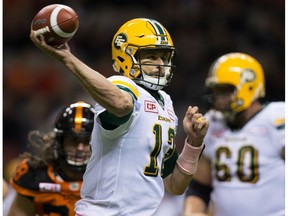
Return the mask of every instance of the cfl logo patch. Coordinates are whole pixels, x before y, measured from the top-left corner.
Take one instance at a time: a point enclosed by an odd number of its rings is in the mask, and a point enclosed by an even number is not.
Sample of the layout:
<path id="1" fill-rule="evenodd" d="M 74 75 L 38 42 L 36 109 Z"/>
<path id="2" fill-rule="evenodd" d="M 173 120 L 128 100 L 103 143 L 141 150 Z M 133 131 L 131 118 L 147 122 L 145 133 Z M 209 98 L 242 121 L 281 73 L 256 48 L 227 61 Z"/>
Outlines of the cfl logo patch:
<path id="1" fill-rule="evenodd" d="M 145 99 L 144 103 L 145 107 L 144 105 L 145 112 L 159 113 L 158 112 L 158 110 L 156 102 L 150 101 L 146 101 Z"/>
<path id="2" fill-rule="evenodd" d="M 115 39 L 114 41 L 114 45 L 116 49 L 120 49 L 123 43 L 127 42 L 127 37 L 124 33 L 120 33 Z"/>

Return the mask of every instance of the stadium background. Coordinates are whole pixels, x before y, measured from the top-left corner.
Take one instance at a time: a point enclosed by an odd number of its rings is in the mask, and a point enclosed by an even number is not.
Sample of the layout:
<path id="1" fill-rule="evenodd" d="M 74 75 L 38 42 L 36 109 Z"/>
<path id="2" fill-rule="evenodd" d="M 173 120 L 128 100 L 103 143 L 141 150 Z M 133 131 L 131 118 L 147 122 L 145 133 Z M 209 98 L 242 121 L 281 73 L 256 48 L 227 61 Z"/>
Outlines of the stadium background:
<path id="1" fill-rule="evenodd" d="M 207 110 L 201 99 L 204 81 L 210 65 L 215 58 L 225 53 L 235 51 L 245 52 L 255 57 L 262 63 L 266 77 L 267 99 L 271 101 L 285 100 L 285 0 L 160 0 L 156 1 L 132 0 L 107 0 L 103 1 L 87 0 L 52 1 L 48 0 L 3 0 L 3 157 L 4 173 L 6 164 L 26 149 L 27 139 L 27 132 L 32 129 L 50 130 L 53 120 L 58 110 L 74 101 L 81 100 L 94 103 L 76 79 L 59 63 L 41 53 L 32 43 L 29 38 L 31 20 L 42 7 L 54 3 L 66 4 L 75 9 L 79 16 L 80 24 L 78 31 L 74 37 L 69 43 L 73 52 L 88 65 L 107 76 L 114 75 L 111 64 L 111 41 L 113 36 L 122 23 L 132 18 L 139 17 L 146 17 L 153 18 L 161 22 L 169 31 L 178 51 L 177 66 L 172 83 L 166 90 L 172 97 L 179 120 L 177 147 L 181 150 L 184 137 L 182 130 L 182 119 L 188 105 L 198 105 L 203 113 Z"/>

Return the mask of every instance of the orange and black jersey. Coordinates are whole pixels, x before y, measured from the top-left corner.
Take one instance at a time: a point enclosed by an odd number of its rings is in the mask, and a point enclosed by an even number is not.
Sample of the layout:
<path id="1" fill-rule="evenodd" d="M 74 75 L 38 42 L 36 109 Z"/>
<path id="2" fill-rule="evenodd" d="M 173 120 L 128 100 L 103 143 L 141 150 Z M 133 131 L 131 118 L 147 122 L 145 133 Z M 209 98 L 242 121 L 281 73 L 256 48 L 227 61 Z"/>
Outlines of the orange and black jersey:
<path id="1" fill-rule="evenodd" d="M 20 194 L 29 197 L 34 201 L 35 205 L 36 212 L 39 216 L 43 215 L 58 216 L 75 216 L 74 207 L 75 202 L 80 199 L 80 189 L 82 185 L 82 181 L 74 182 L 65 182 L 60 176 L 56 176 L 52 166 L 44 167 L 46 168 L 37 169 L 33 168 L 29 163 L 29 159 L 25 159 L 21 162 L 20 162 L 10 182 L 14 189 Z"/>

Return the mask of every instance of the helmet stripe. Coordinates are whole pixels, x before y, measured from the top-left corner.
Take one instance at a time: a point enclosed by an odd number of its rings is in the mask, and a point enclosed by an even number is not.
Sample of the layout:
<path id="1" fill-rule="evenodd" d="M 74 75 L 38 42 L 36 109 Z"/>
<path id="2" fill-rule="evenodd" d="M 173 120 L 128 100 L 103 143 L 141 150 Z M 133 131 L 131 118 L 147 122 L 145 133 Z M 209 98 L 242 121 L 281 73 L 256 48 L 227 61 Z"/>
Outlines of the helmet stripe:
<path id="1" fill-rule="evenodd" d="M 156 32 L 156 35 L 160 36 L 158 37 L 159 41 L 167 41 L 167 37 L 165 36 L 167 36 L 163 26 L 158 22 L 155 20 L 148 20 L 148 22 L 152 25 Z"/>
<path id="2" fill-rule="evenodd" d="M 75 130 L 78 132 L 82 131 L 81 130 L 82 125 L 83 111 L 83 106 L 80 105 L 84 102 L 78 102 L 76 108 L 75 118 L 74 120 L 75 126 Z"/>

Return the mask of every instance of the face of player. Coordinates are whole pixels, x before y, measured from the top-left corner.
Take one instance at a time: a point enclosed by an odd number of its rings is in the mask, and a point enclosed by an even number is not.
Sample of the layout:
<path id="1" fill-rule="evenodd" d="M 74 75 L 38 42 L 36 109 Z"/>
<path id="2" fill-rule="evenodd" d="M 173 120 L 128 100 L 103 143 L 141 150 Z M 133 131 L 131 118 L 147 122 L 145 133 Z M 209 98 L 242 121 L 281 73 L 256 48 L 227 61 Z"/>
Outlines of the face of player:
<path id="1" fill-rule="evenodd" d="M 215 109 L 220 111 L 223 112 L 231 111 L 231 109 L 230 105 L 232 100 L 233 100 L 235 93 L 235 87 L 231 85 L 216 85 L 213 89 L 213 105 Z"/>
<path id="2" fill-rule="evenodd" d="M 81 137 L 65 136 L 63 141 L 63 145 L 65 153 L 66 153 L 66 158 L 67 162 L 71 165 L 79 166 L 87 164 L 88 161 L 91 155 L 89 140 L 90 142 L 90 137 Z"/>
<path id="3" fill-rule="evenodd" d="M 142 71 L 144 71 L 146 75 L 156 78 L 160 77 L 164 77 L 165 73 L 165 66 L 163 65 L 167 65 L 170 64 L 169 61 L 171 55 L 171 51 L 160 50 L 156 50 L 150 49 L 152 50 L 147 49 L 149 50 L 145 50 L 141 51 L 140 62 L 142 66 Z"/>

